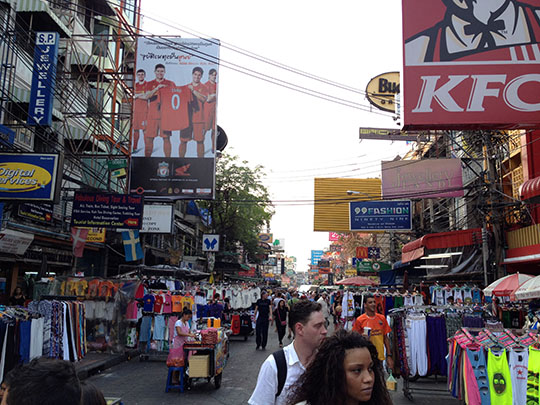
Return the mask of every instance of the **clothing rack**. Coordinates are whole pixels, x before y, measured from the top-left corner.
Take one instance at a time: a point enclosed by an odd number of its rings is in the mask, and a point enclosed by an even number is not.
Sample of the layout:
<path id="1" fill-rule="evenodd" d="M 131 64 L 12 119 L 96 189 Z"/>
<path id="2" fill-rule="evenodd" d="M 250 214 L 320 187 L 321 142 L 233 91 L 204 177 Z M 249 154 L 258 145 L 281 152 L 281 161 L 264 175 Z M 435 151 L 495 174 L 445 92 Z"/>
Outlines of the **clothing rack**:
<path id="1" fill-rule="evenodd" d="M 71 296 L 53 295 L 42 295 L 39 300 L 39 301 L 48 300 L 68 301 L 75 301 L 79 300 L 79 297 L 75 296 Z"/>

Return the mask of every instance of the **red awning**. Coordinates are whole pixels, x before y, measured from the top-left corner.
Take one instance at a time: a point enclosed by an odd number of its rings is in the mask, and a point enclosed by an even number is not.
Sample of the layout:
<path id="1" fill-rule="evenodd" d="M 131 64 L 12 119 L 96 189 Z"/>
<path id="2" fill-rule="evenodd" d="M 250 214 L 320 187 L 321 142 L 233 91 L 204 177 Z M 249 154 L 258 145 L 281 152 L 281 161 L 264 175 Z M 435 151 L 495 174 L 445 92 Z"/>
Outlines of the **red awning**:
<path id="1" fill-rule="evenodd" d="M 521 200 L 530 200 L 536 197 L 540 197 L 540 177 L 536 177 L 526 181 L 521 185 L 519 189 L 519 193 Z"/>
<path id="2" fill-rule="evenodd" d="M 473 229 L 427 234 L 420 238 L 405 244 L 402 249 L 402 264 L 422 257 L 424 253 L 424 249 L 440 249 L 473 245 L 482 243 L 482 228 L 474 228 Z"/>

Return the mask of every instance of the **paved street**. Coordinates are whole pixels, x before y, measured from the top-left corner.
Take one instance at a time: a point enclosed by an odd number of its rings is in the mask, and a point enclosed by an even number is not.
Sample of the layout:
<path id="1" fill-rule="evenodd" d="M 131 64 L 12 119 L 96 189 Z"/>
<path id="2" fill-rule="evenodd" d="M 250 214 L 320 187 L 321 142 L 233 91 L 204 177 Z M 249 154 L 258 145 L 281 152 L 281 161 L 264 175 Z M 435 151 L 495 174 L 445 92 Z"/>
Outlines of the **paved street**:
<path id="1" fill-rule="evenodd" d="M 230 345 L 230 359 L 224 371 L 221 388 L 216 390 L 213 384 L 203 381 L 196 383 L 192 389 L 182 394 L 175 390 L 165 393 L 165 386 L 167 370 L 164 362 L 148 361 L 141 362 L 136 358 L 107 370 L 88 379 L 110 397 L 121 397 L 125 405 L 139 404 L 152 405 L 179 403 L 188 405 L 241 404 L 246 404 L 256 383 L 259 367 L 268 355 L 279 348 L 276 331 L 269 330 L 269 343 L 266 351 L 255 351 L 254 337 L 250 337 L 246 343 L 241 339 L 233 338 Z M 414 404 L 422 405 L 432 404 L 435 399 L 438 405 L 456 405 L 460 402 L 452 398 L 445 392 L 435 396 L 433 392 L 428 391 L 421 394 L 413 391 Z M 423 379 L 412 386 L 417 387 L 444 390 L 446 386 L 444 382 L 437 383 Z M 401 392 L 401 379 L 397 391 L 392 393 L 394 404 L 412 404 Z"/>

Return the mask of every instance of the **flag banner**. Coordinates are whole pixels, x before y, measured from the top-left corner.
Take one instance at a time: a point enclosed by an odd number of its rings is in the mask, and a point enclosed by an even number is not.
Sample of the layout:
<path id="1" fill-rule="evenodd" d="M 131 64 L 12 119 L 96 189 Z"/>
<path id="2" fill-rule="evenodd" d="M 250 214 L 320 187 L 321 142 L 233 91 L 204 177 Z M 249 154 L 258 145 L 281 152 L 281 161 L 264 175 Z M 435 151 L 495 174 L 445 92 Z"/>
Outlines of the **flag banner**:
<path id="1" fill-rule="evenodd" d="M 72 242 L 73 242 L 72 250 L 74 257 L 83 257 L 84 248 L 88 235 L 89 229 L 73 227 L 71 229 Z"/>
<path id="2" fill-rule="evenodd" d="M 139 232 L 138 230 L 130 230 L 122 232 L 122 236 L 125 252 L 125 261 L 134 261 L 142 259 L 144 256 L 142 248 L 140 243 Z"/>

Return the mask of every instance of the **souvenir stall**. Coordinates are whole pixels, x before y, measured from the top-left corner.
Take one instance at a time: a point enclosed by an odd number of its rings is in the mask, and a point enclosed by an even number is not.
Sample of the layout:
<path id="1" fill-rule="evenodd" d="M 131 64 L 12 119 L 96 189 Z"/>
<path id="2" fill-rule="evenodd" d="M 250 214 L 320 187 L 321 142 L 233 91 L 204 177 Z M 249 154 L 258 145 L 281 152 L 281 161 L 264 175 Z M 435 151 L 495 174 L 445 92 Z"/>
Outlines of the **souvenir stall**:
<path id="1" fill-rule="evenodd" d="M 0 381 L 3 381 L 4 375 L 20 363 L 26 363 L 34 358 L 44 356 L 48 351 L 49 343 L 45 348 L 44 343 L 44 331 L 45 317 L 39 313 L 28 308 L 0 306 Z M 50 331 L 46 336 L 47 340 L 50 341 Z"/>
<path id="2" fill-rule="evenodd" d="M 482 305 L 469 306 L 457 305 L 410 305 L 390 310 L 390 325 L 392 329 L 393 355 L 395 364 L 394 375 L 403 377 L 404 381 L 403 391 L 405 396 L 412 400 L 412 389 L 409 383 L 421 377 L 436 376 L 447 376 L 447 364 L 446 357 L 448 353 L 447 339 L 452 337 L 464 325 L 472 327 L 483 327 L 489 316 Z M 446 393 L 446 389 L 428 390 L 434 393 Z M 423 391 L 421 387 L 414 390 Z"/>
<path id="3" fill-rule="evenodd" d="M 448 389 L 453 397 L 465 401 L 470 404 L 538 404 L 540 400 L 538 377 L 540 370 L 540 347 L 539 338 L 536 333 L 519 330 L 512 330 L 502 329 L 494 331 L 490 329 L 461 328 L 450 340 Z"/>

